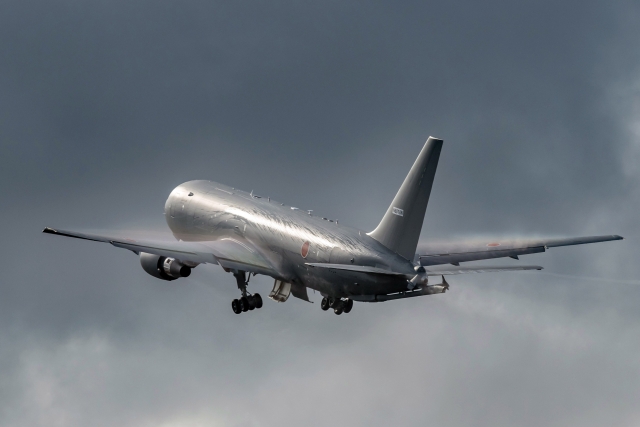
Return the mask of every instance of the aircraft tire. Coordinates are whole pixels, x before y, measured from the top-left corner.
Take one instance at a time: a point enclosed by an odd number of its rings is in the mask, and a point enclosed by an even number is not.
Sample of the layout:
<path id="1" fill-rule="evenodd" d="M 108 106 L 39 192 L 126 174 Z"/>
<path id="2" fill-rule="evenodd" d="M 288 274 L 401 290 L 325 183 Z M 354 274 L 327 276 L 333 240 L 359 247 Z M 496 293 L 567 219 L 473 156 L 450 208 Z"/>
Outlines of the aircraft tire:
<path id="1" fill-rule="evenodd" d="M 334 313 L 337 315 L 341 315 L 343 312 L 343 307 L 339 307 L 334 309 Z"/>
<path id="2" fill-rule="evenodd" d="M 248 299 L 244 296 L 239 299 L 240 303 L 241 311 L 244 312 L 248 311 L 250 309 L 250 305 Z"/>
<path id="3" fill-rule="evenodd" d="M 345 302 L 344 307 L 344 313 L 348 313 L 352 310 L 353 306 L 353 300 L 351 299 L 349 299 Z"/>
<path id="4" fill-rule="evenodd" d="M 239 314 L 243 311 L 242 310 L 240 306 L 240 302 L 238 299 L 234 299 L 232 302 L 232 309 L 234 313 Z"/>
<path id="5" fill-rule="evenodd" d="M 328 298 L 324 296 L 321 302 L 321 308 L 323 311 L 327 311 L 330 307 L 330 303 Z"/>
<path id="6" fill-rule="evenodd" d="M 263 301 L 260 295 L 260 294 L 257 293 L 253 295 L 253 302 L 256 309 L 258 309 L 262 308 L 263 304 Z"/>

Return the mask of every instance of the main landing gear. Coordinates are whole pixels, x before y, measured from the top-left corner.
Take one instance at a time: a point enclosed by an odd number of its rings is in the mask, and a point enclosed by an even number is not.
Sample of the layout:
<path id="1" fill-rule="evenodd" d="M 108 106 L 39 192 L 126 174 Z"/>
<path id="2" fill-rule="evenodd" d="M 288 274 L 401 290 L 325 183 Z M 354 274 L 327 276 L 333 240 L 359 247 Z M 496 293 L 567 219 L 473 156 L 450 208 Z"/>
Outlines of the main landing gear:
<path id="1" fill-rule="evenodd" d="M 232 310 L 237 314 L 255 309 L 259 309 L 264 305 L 261 297 L 259 293 L 249 294 L 246 289 L 248 282 L 248 280 L 244 271 L 240 271 L 233 274 L 236 279 L 238 287 L 242 293 L 242 297 L 239 299 L 234 299 L 232 302 Z"/>
<path id="2" fill-rule="evenodd" d="M 339 315 L 343 313 L 348 313 L 352 310 L 353 306 L 353 300 L 349 299 L 345 299 L 329 297 L 323 297 L 321 304 L 321 309 L 326 312 L 329 308 L 333 308 L 336 315 Z"/>

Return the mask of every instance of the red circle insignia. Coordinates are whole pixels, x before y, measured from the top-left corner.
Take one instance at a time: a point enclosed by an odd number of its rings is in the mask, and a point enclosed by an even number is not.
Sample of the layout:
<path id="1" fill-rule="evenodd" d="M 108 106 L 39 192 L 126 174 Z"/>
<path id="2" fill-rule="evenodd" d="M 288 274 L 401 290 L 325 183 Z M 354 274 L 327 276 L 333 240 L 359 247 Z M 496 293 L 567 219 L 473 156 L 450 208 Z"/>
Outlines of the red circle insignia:
<path id="1" fill-rule="evenodd" d="M 309 252 L 310 243 L 307 241 L 305 241 L 302 246 L 301 249 L 301 256 L 304 258 L 306 258 Z"/>
<path id="2" fill-rule="evenodd" d="M 500 246 L 500 243 L 490 243 L 486 245 L 489 247 L 495 247 Z"/>

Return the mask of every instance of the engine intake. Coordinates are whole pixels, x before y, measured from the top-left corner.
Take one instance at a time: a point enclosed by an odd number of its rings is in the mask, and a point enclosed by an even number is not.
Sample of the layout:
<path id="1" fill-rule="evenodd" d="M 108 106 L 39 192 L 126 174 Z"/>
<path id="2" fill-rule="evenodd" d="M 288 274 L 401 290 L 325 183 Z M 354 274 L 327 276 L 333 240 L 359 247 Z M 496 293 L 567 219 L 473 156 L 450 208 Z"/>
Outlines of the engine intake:
<path id="1" fill-rule="evenodd" d="M 157 278 L 169 281 L 177 279 L 181 277 L 188 277 L 191 273 L 191 267 L 184 264 L 178 260 L 172 258 L 141 252 L 140 255 L 140 263 L 145 272 Z"/>

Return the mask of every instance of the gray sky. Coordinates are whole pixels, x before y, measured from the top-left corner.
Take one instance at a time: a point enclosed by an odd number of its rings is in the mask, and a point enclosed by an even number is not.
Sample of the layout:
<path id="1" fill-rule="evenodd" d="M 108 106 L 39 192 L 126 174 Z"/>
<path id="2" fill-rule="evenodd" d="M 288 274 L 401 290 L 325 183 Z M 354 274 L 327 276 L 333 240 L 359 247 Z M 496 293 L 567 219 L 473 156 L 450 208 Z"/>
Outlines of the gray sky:
<path id="1" fill-rule="evenodd" d="M 322 426 L 332 423 L 361 426 L 637 426 L 640 422 L 640 267 L 638 263 L 640 150 L 640 7 L 633 1 L 348 2 L 72 1 L 5 0 L 0 7 L 0 177 L 4 268 L 0 285 L 0 426 Z M 452 277 L 449 294 L 381 304 L 357 304 L 350 316 L 337 316 L 295 299 L 238 317 L 229 304 L 237 295 L 234 279 L 216 266 L 198 267 L 189 279 L 166 283 L 145 274 L 133 254 L 104 245 L 41 235 L 44 225 L 83 230 L 165 230 L 162 208 L 171 189 L 189 179 L 210 179 L 269 196 L 369 231 L 375 227 L 429 134 L 446 140 L 421 239 L 465 239 L 479 236 L 567 236 L 621 233 L 626 241 L 551 250 L 520 262 L 544 265 L 545 271 Z M 267 295 L 271 282 L 258 276 L 251 288 Z"/>

